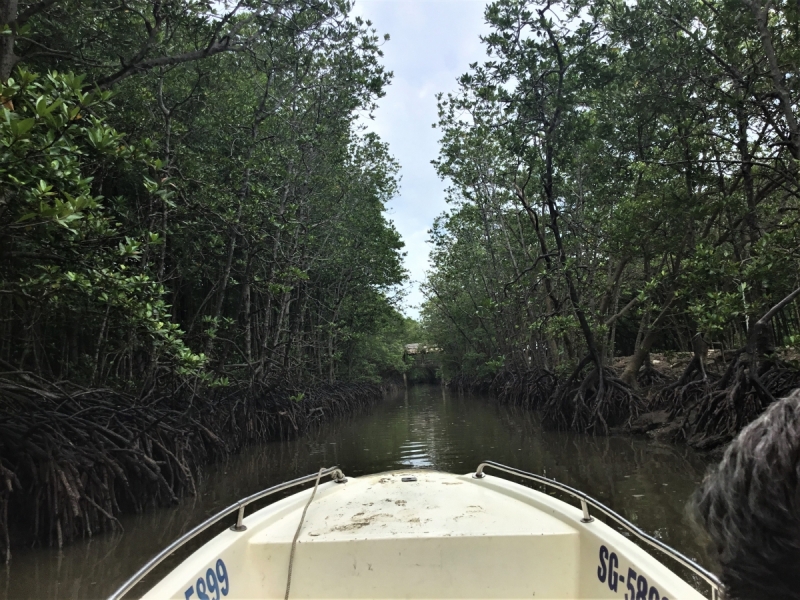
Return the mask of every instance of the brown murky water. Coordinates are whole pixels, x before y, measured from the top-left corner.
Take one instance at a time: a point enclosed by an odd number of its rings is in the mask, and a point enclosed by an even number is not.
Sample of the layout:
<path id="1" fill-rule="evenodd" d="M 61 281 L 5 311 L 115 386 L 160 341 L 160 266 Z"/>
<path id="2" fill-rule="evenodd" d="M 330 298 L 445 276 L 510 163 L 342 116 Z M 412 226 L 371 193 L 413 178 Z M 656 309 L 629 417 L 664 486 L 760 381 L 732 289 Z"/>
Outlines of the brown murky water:
<path id="1" fill-rule="evenodd" d="M 689 526 L 685 505 L 706 469 L 709 461 L 686 448 L 655 443 L 646 439 L 625 437 L 598 438 L 543 431 L 534 413 L 497 405 L 485 398 L 458 395 L 435 387 L 418 387 L 379 402 L 370 412 L 331 422 L 298 440 L 257 446 L 207 470 L 196 497 L 188 498 L 176 507 L 123 518 L 124 533 L 97 537 L 59 550 L 51 548 L 16 549 L 10 565 L 0 565 L 0 598 L 27 599 L 77 599 L 106 597 L 155 553 L 206 517 L 246 495 L 300 475 L 314 472 L 322 466 L 339 465 L 347 475 L 353 476 L 409 467 L 430 468 L 459 473 L 472 472 L 481 460 L 490 459 L 536 473 L 542 473 L 587 492 L 655 536 L 704 564 L 703 542 Z"/>

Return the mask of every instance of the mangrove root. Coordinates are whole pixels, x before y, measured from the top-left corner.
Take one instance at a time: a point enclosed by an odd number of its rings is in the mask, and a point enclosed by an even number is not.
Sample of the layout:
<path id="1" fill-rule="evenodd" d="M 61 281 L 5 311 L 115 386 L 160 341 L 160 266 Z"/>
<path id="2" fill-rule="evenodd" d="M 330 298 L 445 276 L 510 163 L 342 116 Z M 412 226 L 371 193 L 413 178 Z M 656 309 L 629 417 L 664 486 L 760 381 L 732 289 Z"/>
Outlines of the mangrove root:
<path id="1" fill-rule="evenodd" d="M 556 387 L 557 381 L 556 376 L 551 372 L 545 369 L 534 369 L 520 374 L 512 371 L 501 371 L 494 379 L 491 384 L 490 389 L 497 399 L 503 402 L 528 408 L 536 408 L 546 401 L 551 395 Z"/>
<path id="2" fill-rule="evenodd" d="M 678 440 L 684 440 L 694 447 L 701 449 L 710 449 L 728 442 L 744 427 L 758 416 L 777 398 L 785 396 L 800 385 L 800 371 L 788 364 L 771 358 L 759 365 L 752 355 L 743 350 L 736 353 L 722 378 L 697 379 L 673 388 L 669 392 L 672 403 L 672 418 L 680 420 L 681 426 L 676 435 Z"/>
<path id="3" fill-rule="evenodd" d="M 368 384 L 326 384 L 304 393 L 267 389 L 227 389 L 224 394 L 150 393 L 143 398 L 110 389 L 87 389 L 73 384 L 47 382 L 28 372 L 0 372 L 0 404 L 4 418 L 0 419 L 0 551 L 9 561 L 12 542 L 16 537 L 28 542 L 43 541 L 59 546 L 74 539 L 121 527 L 117 518 L 124 512 L 140 512 L 150 506 L 174 504 L 183 494 L 194 494 L 199 467 L 215 458 L 234 452 L 251 442 L 290 437 L 330 417 L 362 408 L 383 395 L 379 386 Z"/>
<path id="4" fill-rule="evenodd" d="M 645 402 L 632 388 L 619 379 L 611 369 L 607 368 L 600 370 L 594 368 L 578 382 L 579 369 L 563 384 L 558 387 L 543 406 L 543 421 L 546 426 L 557 429 L 565 429 L 587 433 L 607 434 L 611 428 L 628 426 L 645 409 Z"/>

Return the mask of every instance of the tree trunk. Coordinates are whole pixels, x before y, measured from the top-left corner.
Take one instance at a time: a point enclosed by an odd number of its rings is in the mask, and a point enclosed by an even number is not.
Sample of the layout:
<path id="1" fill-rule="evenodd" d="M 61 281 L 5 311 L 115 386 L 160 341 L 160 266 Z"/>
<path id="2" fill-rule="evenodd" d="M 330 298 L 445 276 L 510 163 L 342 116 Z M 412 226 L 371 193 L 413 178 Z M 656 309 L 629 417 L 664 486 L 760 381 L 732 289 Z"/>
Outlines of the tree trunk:
<path id="1" fill-rule="evenodd" d="M 651 348 L 657 338 L 659 327 L 666 317 L 669 308 L 675 296 L 673 293 L 655 320 L 646 328 L 646 332 L 629 361 L 620 379 L 630 386 L 634 386 L 638 372 L 647 359 Z"/>
<path id="2" fill-rule="evenodd" d="M 10 26 L 10 32 L 4 35 L 0 35 L 0 82 L 6 83 L 9 78 L 18 59 L 14 52 L 14 48 L 16 37 L 16 23 L 18 10 L 18 0 L 3 0 L 0 3 L 0 26 Z"/>
<path id="3" fill-rule="evenodd" d="M 771 77 L 774 90 L 779 100 L 789 134 L 789 146 L 792 156 L 796 159 L 800 159 L 800 127 L 795 112 L 795 108 L 789 90 L 785 85 L 786 73 L 782 71 L 772 38 L 772 33 L 769 28 L 769 19 L 768 10 L 756 0 L 744 0 L 744 2 L 751 10 L 762 41 L 763 48 L 769 65 L 769 73 Z"/>
<path id="4" fill-rule="evenodd" d="M 221 315 L 232 268 L 233 260 L 237 242 L 237 233 L 236 226 L 241 218 L 242 204 L 241 198 L 239 204 L 237 211 L 236 224 L 232 224 L 229 228 L 229 237 L 226 252 L 226 260 L 220 278 L 218 293 L 217 299 L 212 317 L 218 324 Z M 210 355 L 213 348 L 214 337 L 209 337 L 206 343 L 205 350 L 205 355 Z M 249 175 L 249 167 L 245 172 L 245 178 L 247 179 Z"/>
<path id="5" fill-rule="evenodd" d="M 244 337 L 244 346 L 245 358 L 252 367 L 252 327 L 251 289 L 251 279 L 252 255 L 248 259 L 245 271 L 242 292 L 242 302 Z"/>

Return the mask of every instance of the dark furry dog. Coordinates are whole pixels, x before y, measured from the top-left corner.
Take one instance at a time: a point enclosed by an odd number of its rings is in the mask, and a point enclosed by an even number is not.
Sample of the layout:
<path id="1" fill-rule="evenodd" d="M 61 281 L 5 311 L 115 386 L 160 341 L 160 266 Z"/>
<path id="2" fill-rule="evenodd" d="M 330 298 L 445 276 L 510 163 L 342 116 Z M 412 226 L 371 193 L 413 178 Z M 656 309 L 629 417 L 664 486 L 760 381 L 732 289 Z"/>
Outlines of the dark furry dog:
<path id="1" fill-rule="evenodd" d="M 775 402 L 756 420 L 745 428 L 727 449 L 720 464 L 707 475 L 694 499 L 694 508 L 698 520 L 709 533 L 716 556 L 722 570 L 721 576 L 727 598 L 734 600 L 800 600 L 800 390 L 796 390 L 790 397 Z"/>

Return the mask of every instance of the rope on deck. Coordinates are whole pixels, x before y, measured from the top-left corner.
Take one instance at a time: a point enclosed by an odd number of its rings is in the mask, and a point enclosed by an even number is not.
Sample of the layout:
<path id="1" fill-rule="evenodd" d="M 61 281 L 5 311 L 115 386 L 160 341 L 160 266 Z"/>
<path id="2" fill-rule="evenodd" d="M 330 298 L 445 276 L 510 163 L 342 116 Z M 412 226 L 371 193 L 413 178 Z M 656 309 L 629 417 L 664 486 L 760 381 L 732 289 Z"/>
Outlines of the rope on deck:
<path id="1" fill-rule="evenodd" d="M 285 596 L 285 600 L 289 599 L 292 576 L 294 558 L 295 554 L 296 546 L 305 517 L 308 509 L 315 496 L 324 468 L 322 468 L 318 473 L 312 493 L 304 509 L 292 542 L 289 561 L 288 572 Z"/>

